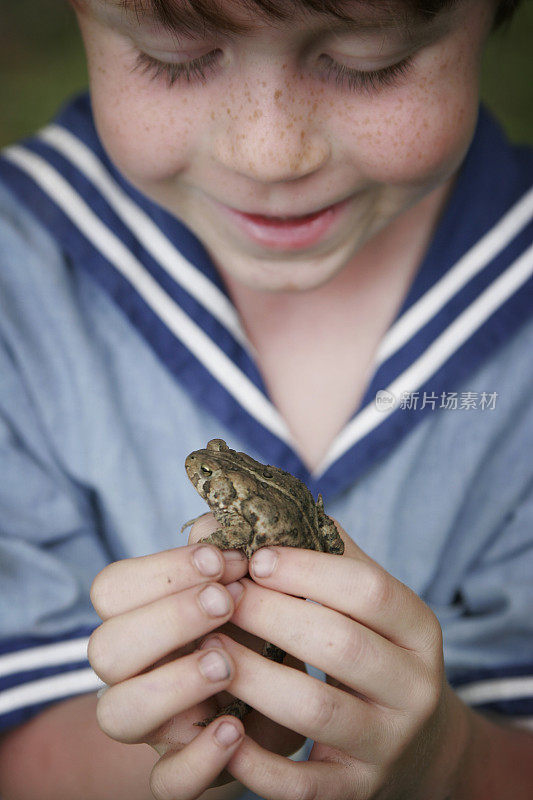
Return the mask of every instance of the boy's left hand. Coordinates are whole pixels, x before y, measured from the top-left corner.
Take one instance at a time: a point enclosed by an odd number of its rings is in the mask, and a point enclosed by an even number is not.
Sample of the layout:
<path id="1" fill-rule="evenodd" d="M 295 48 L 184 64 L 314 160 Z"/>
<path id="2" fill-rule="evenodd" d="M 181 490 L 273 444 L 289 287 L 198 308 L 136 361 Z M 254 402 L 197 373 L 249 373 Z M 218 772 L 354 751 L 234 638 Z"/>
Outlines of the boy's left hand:
<path id="1" fill-rule="evenodd" d="M 441 629 L 435 616 L 416 594 L 390 575 L 364 553 L 344 534 L 345 557 L 284 547 L 262 548 L 250 560 L 250 573 L 255 580 L 244 579 L 245 592 L 231 621 L 241 628 L 284 649 L 292 655 L 323 670 L 329 677 L 326 684 L 294 668 L 274 663 L 218 632 L 210 646 L 222 646 L 230 652 L 238 669 L 229 690 L 270 719 L 316 741 L 308 762 L 294 762 L 266 750 L 247 736 L 228 764 L 229 773 L 268 800 L 358 798 L 441 800 L 449 796 L 469 741 L 469 713 L 447 684 L 444 674 Z M 268 577 L 262 568 L 270 557 L 274 567 Z"/>

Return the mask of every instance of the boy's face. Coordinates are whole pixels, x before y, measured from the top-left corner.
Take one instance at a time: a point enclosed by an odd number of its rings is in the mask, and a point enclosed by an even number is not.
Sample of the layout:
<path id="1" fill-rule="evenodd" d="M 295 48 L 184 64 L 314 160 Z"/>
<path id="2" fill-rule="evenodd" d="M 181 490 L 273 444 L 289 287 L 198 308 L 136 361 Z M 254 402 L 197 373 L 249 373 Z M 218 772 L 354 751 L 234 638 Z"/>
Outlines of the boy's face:
<path id="1" fill-rule="evenodd" d="M 303 289 L 319 286 L 348 264 L 366 241 L 421 198 L 451 180 L 467 149 L 477 117 L 479 64 L 484 41 L 492 24 L 493 4 L 487 0 L 462 0 L 429 23 L 384 16 L 378 4 L 346 3 L 354 19 L 353 25 L 322 15 L 297 13 L 291 21 L 277 24 L 248 15 L 236 0 L 224 0 L 224 5 L 249 26 L 248 32 L 230 35 L 201 32 L 194 36 L 168 31 L 148 17 L 124 10 L 112 0 L 78 0 L 78 15 L 88 55 L 93 107 L 99 134 L 112 160 L 136 187 L 183 220 L 204 243 L 221 270 L 241 282 L 259 289 Z"/>

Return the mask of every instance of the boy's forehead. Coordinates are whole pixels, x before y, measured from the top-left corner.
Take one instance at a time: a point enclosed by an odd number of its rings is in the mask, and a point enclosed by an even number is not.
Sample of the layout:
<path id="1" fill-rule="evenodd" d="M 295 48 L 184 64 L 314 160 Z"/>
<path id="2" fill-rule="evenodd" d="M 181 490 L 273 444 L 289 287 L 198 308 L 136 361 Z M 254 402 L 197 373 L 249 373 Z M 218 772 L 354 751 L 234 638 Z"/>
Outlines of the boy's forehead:
<path id="1" fill-rule="evenodd" d="M 404 0 L 345 0 L 316 2 L 303 0 L 281 0 L 267 4 L 248 0 L 204 0 L 200 2 L 193 0 L 89 0 L 90 4 L 118 12 L 139 22 L 155 22 L 167 28 L 180 30 L 189 33 L 203 34 L 211 32 L 245 33 L 250 30 L 259 22 L 281 23 L 295 16 L 335 23 L 343 23 L 360 27 L 414 27 L 429 21 L 433 15 L 425 15 L 419 11 L 425 4 Z M 426 9 L 432 5 L 438 10 L 458 5 L 462 0 L 444 0 L 440 3 L 426 3 Z"/>

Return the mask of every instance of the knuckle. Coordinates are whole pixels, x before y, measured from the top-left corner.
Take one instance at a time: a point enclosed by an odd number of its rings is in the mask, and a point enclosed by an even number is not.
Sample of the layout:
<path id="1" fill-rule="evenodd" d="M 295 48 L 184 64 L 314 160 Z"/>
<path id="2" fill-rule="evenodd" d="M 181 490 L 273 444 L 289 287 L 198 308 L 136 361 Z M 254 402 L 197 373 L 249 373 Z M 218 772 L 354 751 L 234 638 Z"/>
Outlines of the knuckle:
<path id="1" fill-rule="evenodd" d="M 365 589 L 366 599 L 370 607 L 374 610 L 379 610 L 388 607 L 392 600 L 392 582 L 388 574 L 382 569 L 376 566 L 369 568 L 366 576 Z"/>
<path id="2" fill-rule="evenodd" d="M 326 686 L 321 686 L 318 690 L 315 688 L 302 698 L 302 706 L 304 710 L 304 722 L 311 730 L 318 731 L 323 731 L 329 729 L 332 721 L 337 719 L 339 710 L 338 704 L 329 691 Z"/>
<path id="3" fill-rule="evenodd" d="M 363 638 L 360 630 L 356 624 L 350 622 L 346 622 L 344 631 L 337 642 L 337 650 L 336 657 L 339 662 L 344 663 L 353 663 L 359 661 L 364 647 Z"/>

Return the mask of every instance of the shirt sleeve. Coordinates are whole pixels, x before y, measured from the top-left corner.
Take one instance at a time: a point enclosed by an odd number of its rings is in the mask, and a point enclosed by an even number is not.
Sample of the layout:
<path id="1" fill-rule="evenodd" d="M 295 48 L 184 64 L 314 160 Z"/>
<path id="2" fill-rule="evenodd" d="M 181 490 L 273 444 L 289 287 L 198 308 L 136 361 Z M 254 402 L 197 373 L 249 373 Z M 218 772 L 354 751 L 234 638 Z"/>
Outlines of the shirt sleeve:
<path id="1" fill-rule="evenodd" d="M 533 489 L 530 485 L 517 507 L 508 513 L 499 531 L 494 534 L 482 555 L 472 566 L 464 578 L 450 617 L 444 624 L 446 661 L 449 665 L 449 679 L 464 702 L 479 710 L 505 715 L 524 727 L 533 728 Z"/>
<path id="2" fill-rule="evenodd" d="M 86 653 L 88 636 L 99 622 L 90 604 L 89 591 L 92 578 L 106 563 L 106 555 L 98 534 L 97 516 L 88 490 L 66 474 L 48 433 L 55 420 L 43 417 L 40 400 L 56 389 L 41 391 L 32 378 L 35 372 L 26 354 L 32 351 L 39 360 L 45 357 L 46 321 L 39 295 L 31 284 L 31 268 L 57 264 L 62 257 L 31 221 L 19 216 L 15 221 L 0 213 L 0 455 L 2 478 L 0 482 L 0 731 L 28 719 L 50 703 L 96 689 L 101 685 L 88 663 Z M 52 405 L 61 419 L 61 399 L 58 395 Z"/>

